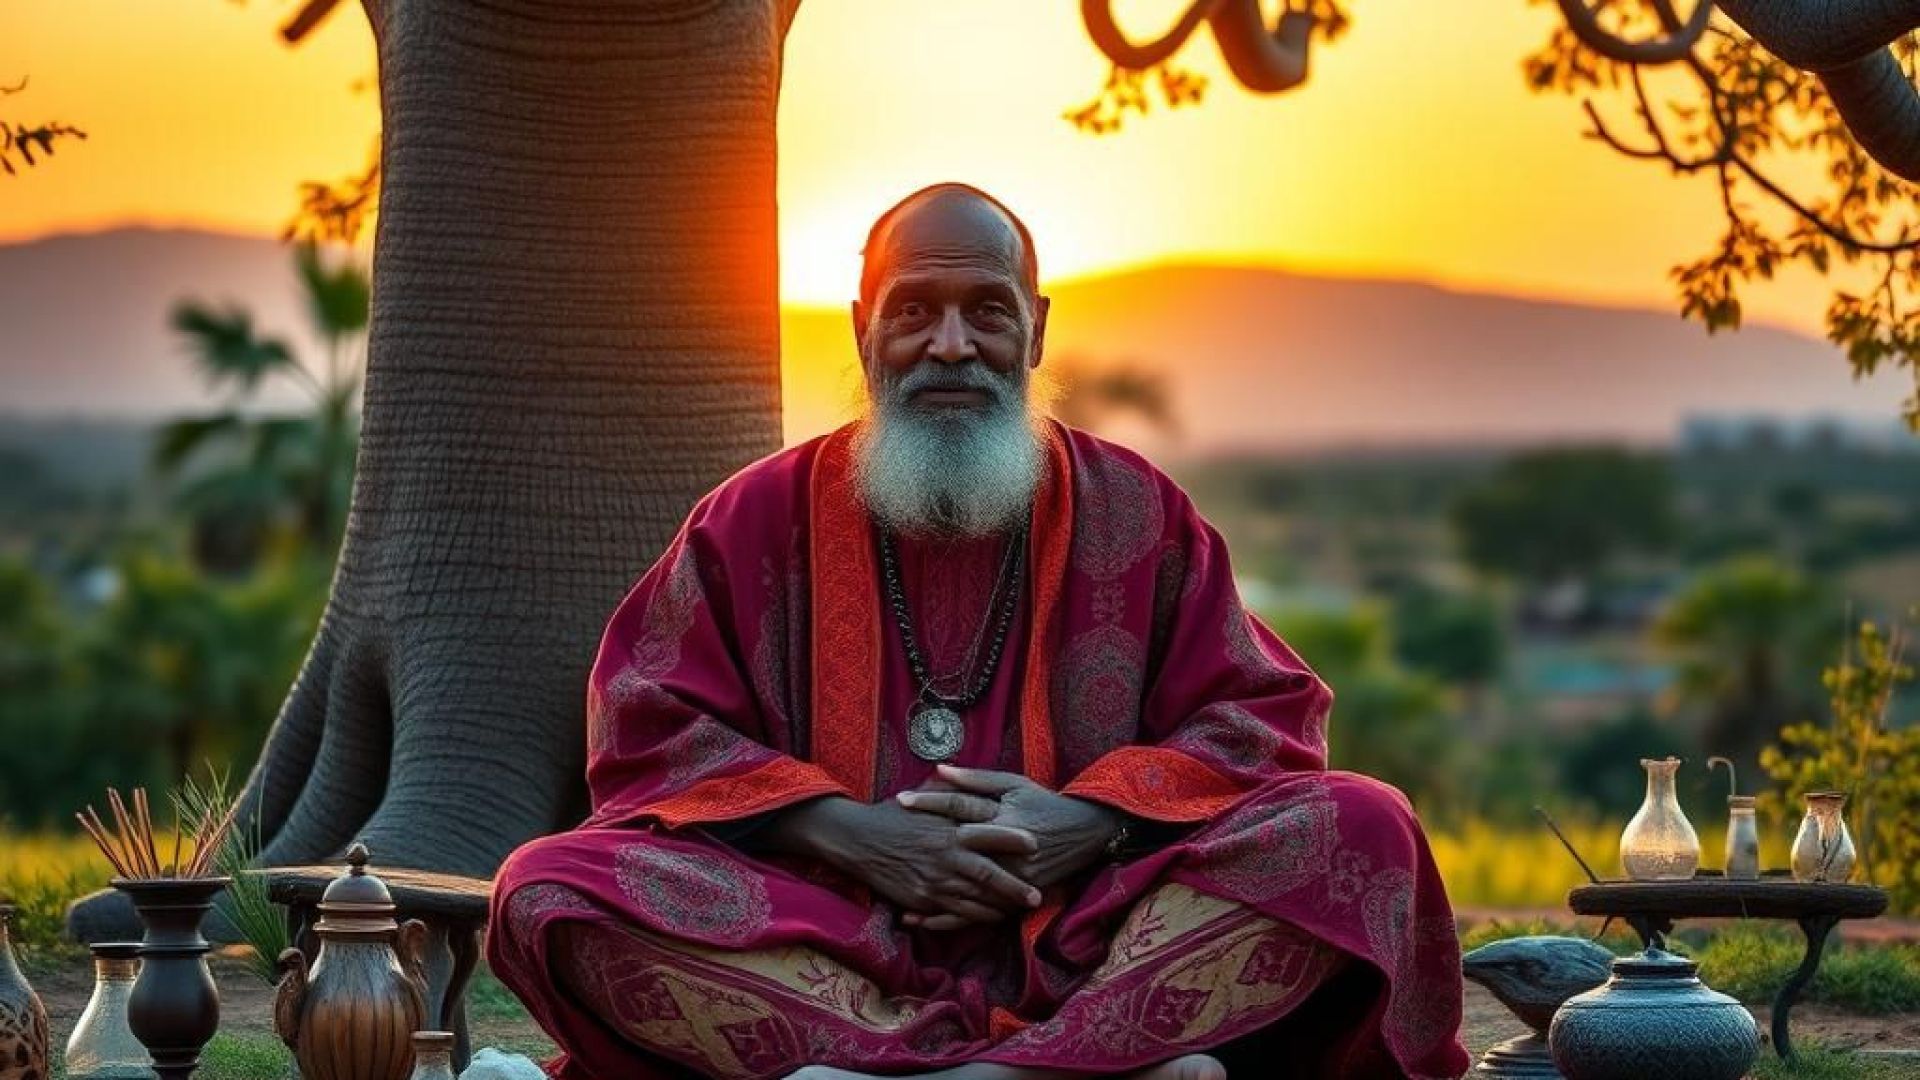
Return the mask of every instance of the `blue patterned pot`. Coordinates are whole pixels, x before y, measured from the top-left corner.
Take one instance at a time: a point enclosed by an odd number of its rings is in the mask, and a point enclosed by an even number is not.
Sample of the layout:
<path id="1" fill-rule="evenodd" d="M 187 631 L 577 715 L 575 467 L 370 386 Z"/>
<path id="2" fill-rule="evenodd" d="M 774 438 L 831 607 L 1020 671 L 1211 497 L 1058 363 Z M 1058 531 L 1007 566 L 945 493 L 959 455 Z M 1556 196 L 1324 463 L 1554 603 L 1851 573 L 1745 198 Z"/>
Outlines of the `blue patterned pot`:
<path id="1" fill-rule="evenodd" d="M 1553 1060 L 1568 1080 L 1740 1080 L 1757 1057 L 1760 1039 L 1754 1018 L 1737 1000 L 1712 990 L 1698 979 L 1696 962 L 1656 949 L 1613 961 L 1611 979 L 1603 986 L 1570 999 L 1554 1016 L 1548 1035 Z"/>

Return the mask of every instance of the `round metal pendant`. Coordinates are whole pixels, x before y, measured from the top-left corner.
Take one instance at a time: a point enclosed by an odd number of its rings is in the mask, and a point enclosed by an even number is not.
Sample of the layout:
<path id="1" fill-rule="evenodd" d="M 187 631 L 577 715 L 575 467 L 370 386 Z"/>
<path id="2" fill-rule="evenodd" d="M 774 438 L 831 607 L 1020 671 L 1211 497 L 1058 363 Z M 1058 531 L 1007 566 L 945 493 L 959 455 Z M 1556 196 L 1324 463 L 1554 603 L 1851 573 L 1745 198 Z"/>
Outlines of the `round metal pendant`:
<path id="1" fill-rule="evenodd" d="M 944 762 L 956 756 L 963 744 L 965 734 L 964 723 L 956 711 L 943 705 L 935 705 L 916 710 L 910 717 L 908 728 L 909 749 L 918 757 L 929 762 Z"/>

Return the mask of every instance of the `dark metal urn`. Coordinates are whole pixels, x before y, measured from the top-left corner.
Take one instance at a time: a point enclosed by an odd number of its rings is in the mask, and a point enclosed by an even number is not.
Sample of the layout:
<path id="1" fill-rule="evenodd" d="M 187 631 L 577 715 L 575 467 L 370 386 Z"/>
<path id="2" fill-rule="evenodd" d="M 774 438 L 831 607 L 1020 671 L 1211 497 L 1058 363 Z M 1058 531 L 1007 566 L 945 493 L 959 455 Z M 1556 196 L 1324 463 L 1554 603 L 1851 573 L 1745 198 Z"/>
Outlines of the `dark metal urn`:
<path id="1" fill-rule="evenodd" d="M 1554 1016 L 1548 1035 L 1554 1061 L 1568 1080 L 1741 1080 L 1756 1058 L 1759 1047 L 1758 1027 L 1750 1013 L 1737 1000 L 1708 988 L 1697 976 L 1697 963 L 1656 948 L 1614 961 L 1608 984 L 1570 999 Z"/>
<path id="2" fill-rule="evenodd" d="M 128 1020 L 131 1030 L 149 1052 L 160 1080 L 187 1080 L 199 1064 L 200 1052 L 218 1029 L 219 997 L 205 958 L 210 946 L 199 929 L 216 896 L 232 881 L 229 877 L 162 879 L 115 879 L 113 886 L 129 895 L 146 931 L 140 947 L 141 967 L 128 1001 Z"/>

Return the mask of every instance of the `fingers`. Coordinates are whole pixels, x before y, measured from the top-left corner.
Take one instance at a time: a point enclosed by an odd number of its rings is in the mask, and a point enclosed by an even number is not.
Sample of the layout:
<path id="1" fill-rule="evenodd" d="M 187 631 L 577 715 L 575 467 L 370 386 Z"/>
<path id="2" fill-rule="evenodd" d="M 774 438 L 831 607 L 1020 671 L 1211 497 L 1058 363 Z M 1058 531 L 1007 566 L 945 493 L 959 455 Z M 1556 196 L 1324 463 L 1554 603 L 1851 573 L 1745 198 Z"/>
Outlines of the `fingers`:
<path id="1" fill-rule="evenodd" d="M 948 931 L 961 929 L 969 926 L 976 925 L 975 921 L 950 914 L 940 914 L 929 916 L 911 916 L 907 925 L 916 926 L 935 931 Z M 996 919 L 1000 917 L 996 914 Z"/>
<path id="2" fill-rule="evenodd" d="M 958 878 L 975 887 L 980 899 L 1010 909 L 1038 907 L 1042 899 L 1041 892 L 992 860 L 980 854 L 962 849 L 956 853 L 954 871 Z"/>
<path id="3" fill-rule="evenodd" d="M 989 855 L 1006 855 L 1026 857 L 1036 854 L 1039 849 L 1038 839 L 1028 830 L 1007 826 L 977 823 L 960 825 L 955 831 L 958 844 L 972 851 Z"/>
<path id="4" fill-rule="evenodd" d="M 898 802 L 909 809 L 940 815 L 961 823 L 983 823 L 991 821 L 998 815 L 1000 807 L 996 800 L 976 794 L 944 791 L 904 791 L 895 796 Z"/>
<path id="5" fill-rule="evenodd" d="M 937 768 L 938 775 L 944 780 L 965 791 L 997 798 L 1020 788 L 1032 786 L 1033 782 L 1027 778 L 1018 774 L 992 770 L 965 768 L 941 763 Z"/>
<path id="6" fill-rule="evenodd" d="M 922 926 L 932 919 L 959 924 L 990 923 L 1002 921 L 1006 918 L 1006 913 L 999 909 L 972 899 L 954 896 L 941 898 L 938 902 L 941 910 L 922 916 Z"/>

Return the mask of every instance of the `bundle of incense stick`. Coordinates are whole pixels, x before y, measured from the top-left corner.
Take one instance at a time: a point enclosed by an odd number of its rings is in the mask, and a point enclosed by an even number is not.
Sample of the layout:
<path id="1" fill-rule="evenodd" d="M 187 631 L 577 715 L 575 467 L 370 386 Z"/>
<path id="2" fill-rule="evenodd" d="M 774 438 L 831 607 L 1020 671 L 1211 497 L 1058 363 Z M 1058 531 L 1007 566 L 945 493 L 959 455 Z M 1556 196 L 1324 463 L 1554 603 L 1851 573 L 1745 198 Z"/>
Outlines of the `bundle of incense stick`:
<path id="1" fill-rule="evenodd" d="M 121 878 L 137 880 L 210 877 L 213 861 L 232 824 L 238 807 L 237 801 L 221 819 L 202 822 L 192 838 L 192 855 L 183 864 L 181 846 L 185 828 L 176 806 L 172 862 L 162 865 L 154 837 L 152 820 L 145 788 L 134 789 L 131 812 L 118 791 L 109 787 L 107 797 L 115 826 L 109 830 L 92 805 L 74 816 Z"/>

